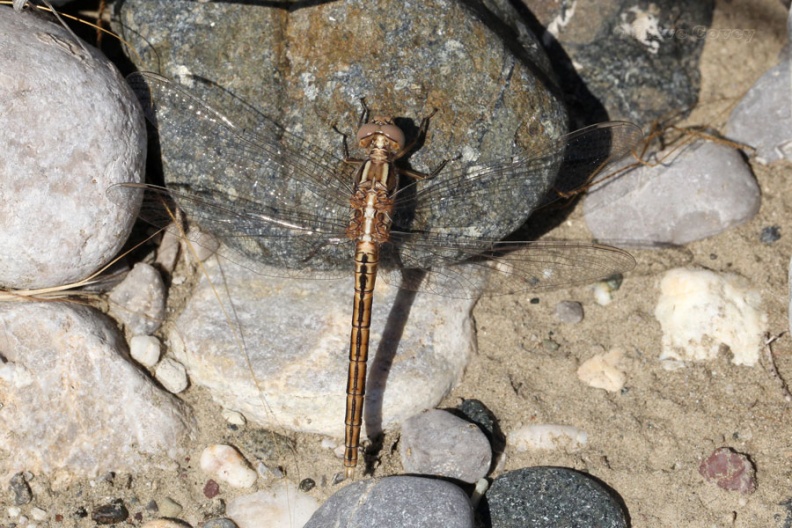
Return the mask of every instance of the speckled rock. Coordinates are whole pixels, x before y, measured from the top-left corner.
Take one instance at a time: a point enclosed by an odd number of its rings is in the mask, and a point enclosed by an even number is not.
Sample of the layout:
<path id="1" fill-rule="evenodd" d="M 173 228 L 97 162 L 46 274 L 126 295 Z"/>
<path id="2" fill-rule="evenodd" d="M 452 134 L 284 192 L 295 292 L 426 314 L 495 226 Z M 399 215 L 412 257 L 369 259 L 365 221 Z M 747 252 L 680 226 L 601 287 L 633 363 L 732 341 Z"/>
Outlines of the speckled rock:
<path id="1" fill-rule="evenodd" d="M 658 156 L 664 163 L 656 167 L 639 166 L 626 172 L 618 178 L 605 181 L 590 192 L 584 202 L 584 218 L 594 237 L 598 240 L 637 244 L 667 243 L 680 245 L 711 236 L 748 221 L 758 212 L 761 200 L 760 189 L 749 168 L 738 151 L 713 142 L 696 142 L 666 157 L 662 151 Z"/>
<path id="2" fill-rule="evenodd" d="M 0 463 L 0 474 L 14 473 L 24 470 L 47 474 L 65 485 L 71 477 L 92 477 L 110 471 L 142 471 L 152 463 L 144 455 L 166 455 L 176 458 L 184 455 L 181 447 L 194 426 L 188 407 L 159 389 L 125 357 L 125 347 L 115 324 L 90 308 L 62 303 L 0 303 L 0 341 L 4 343 L 0 368 L 0 399 L 3 403 L 3 426 L 16 433 L 0 435 L 0 449 L 6 454 Z"/>
<path id="3" fill-rule="evenodd" d="M 122 182 L 140 182 L 143 177 L 146 153 L 144 120 L 135 96 L 114 67 L 101 52 L 85 44 L 82 48 L 66 30 L 29 13 L 17 13 L 4 8 L 0 14 L 0 83 L 3 87 L 4 108 L 0 114 L 0 143 L 4 145 L 0 165 L 0 237 L 0 285 L 9 288 L 38 288 L 65 284 L 85 278 L 108 262 L 124 244 L 136 217 L 140 196 L 128 195 L 126 207 L 121 207 L 108 198 L 106 191 L 111 184 Z"/>
<path id="4" fill-rule="evenodd" d="M 580 528 L 626 528 L 628 524 L 625 516 L 612 491 L 585 474 L 570 469 L 557 467 L 535 467 L 520 469 L 504 474 L 493 482 L 478 510 L 486 525 L 495 528 L 558 528 L 562 526 Z"/>
<path id="5" fill-rule="evenodd" d="M 341 140 L 331 126 L 353 135 L 361 108 L 359 99 L 364 96 L 375 112 L 394 115 L 409 139 L 416 136 L 418 121 L 437 107 L 425 144 L 410 156 L 410 167 L 425 173 L 445 159 L 462 156 L 447 170 L 534 153 L 566 133 L 565 108 L 553 91 L 548 61 L 528 30 L 516 26 L 516 14 L 501 23 L 482 5 L 444 0 L 416 3 L 393 2 L 389 0 L 329 2 L 291 11 L 225 3 L 124 1 L 122 5 L 123 36 L 135 43 L 144 60 L 139 69 L 157 69 L 169 77 L 189 83 L 189 89 L 243 128 L 283 136 L 272 123 L 264 123 L 221 90 L 192 80 L 195 74 L 227 89 L 287 130 L 306 139 L 316 160 L 318 147 L 336 158 L 320 158 L 334 174 L 348 175 L 353 168 L 340 163 Z M 249 199 L 265 191 L 291 197 L 291 202 L 316 203 L 316 191 L 301 184 L 289 189 L 289 180 L 275 183 L 262 175 L 257 186 L 244 178 L 253 163 L 244 155 L 208 161 L 215 149 L 197 145 L 196 141 L 216 142 L 221 135 L 214 128 L 198 129 L 195 112 L 183 109 L 172 91 L 149 82 L 156 105 L 166 180 L 170 186 L 208 189 L 213 200 Z M 483 192 L 463 207 L 440 205 L 421 218 L 430 226 L 440 214 L 455 226 L 471 226 L 471 234 L 498 240 L 522 224 L 549 187 L 561 161 L 560 154 L 542 170 L 531 170 L 535 177 L 512 180 L 513 193 L 501 196 Z M 285 252 L 297 262 L 318 252 L 333 267 L 345 267 L 351 253 L 347 246 L 306 247 L 302 256 L 294 246 L 278 251 L 278 240 L 268 240 L 265 249 L 239 242 L 220 221 L 209 229 L 248 255 L 276 264 Z M 322 192 L 332 204 L 348 204 L 349 184 L 332 180 Z M 202 214 L 182 201 L 182 205 L 193 217 Z M 233 56 L 234 68 L 228 68 L 228 56 Z M 191 170 L 199 163 L 207 170 Z M 286 166 L 302 163 L 291 159 Z"/>
<path id="6" fill-rule="evenodd" d="M 418 414 L 405 421 L 402 425 L 399 448 L 402 463 L 405 471 L 412 474 L 441 476 L 458 480 L 468 483 L 474 483 L 485 476 L 491 467 L 492 450 L 486 437 L 476 424 L 471 423 L 443 410 L 434 409 Z"/>
<path id="7" fill-rule="evenodd" d="M 717 34 L 708 31 L 713 18 L 714 0 L 682 4 L 675 0 L 629 1 L 545 2 L 541 0 L 525 0 L 544 32 L 540 37 L 548 52 L 566 93 L 573 104 L 572 113 L 585 112 L 590 115 L 592 108 L 603 106 L 605 111 L 595 115 L 596 120 L 625 119 L 644 124 L 693 108 L 697 101 L 700 82 L 699 62 L 706 38 L 719 38 Z"/>
<path id="8" fill-rule="evenodd" d="M 351 484 L 332 495 L 311 518 L 304 528 L 360 528 L 378 526 L 398 526 L 402 528 L 432 528 L 440 526 L 447 528 L 473 528 L 473 512 L 466 494 L 459 488 L 445 481 L 413 477 L 390 477 L 385 479 L 360 481 Z"/>
<path id="9" fill-rule="evenodd" d="M 746 495 L 756 492 L 756 469 L 748 456 L 727 447 L 721 447 L 712 452 L 707 458 L 702 461 L 699 467 L 699 473 L 708 481 L 714 483 L 721 488 L 728 491 L 734 491 Z"/>

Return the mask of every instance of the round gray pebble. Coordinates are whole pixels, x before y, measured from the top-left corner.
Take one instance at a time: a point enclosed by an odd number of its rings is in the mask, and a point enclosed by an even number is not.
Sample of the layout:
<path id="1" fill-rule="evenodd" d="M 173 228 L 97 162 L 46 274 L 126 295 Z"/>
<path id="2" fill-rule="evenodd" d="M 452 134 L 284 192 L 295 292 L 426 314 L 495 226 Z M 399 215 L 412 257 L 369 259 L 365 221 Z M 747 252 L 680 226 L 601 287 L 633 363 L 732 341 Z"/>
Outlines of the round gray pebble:
<path id="1" fill-rule="evenodd" d="M 479 515 L 490 528 L 624 528 L 628 526 L 624 512 L 609 490 L 591 477 L 572 469 L 556 467 L 531 467 L 506 473 L 494 481 L 479 507 Z"/>
<path id="2" fill-rule="evenodd" d="M 430 410 L 407 419 L 402 425 L 399 447 L 402 463 L 406 472 L 452 478 L 468 483 L 475 483 L 488 473 L 492 458 L 492 450 L 487 438 L 478 426 L 443 410 Z"/>
<path id="3" fill-rule="evenodd" d="M 10 479 L 9 486 L 14 495 L 14 504 L 18 506 L 27 504 L 32 501 L 32 494 L 31 489 L 23 473 L 17 473 Z"/>
<path id="4" fill-rule="evenodd" d="M 218 518 L 207 520 L 204 524 L 203 522 L 202 528 L 238 528 L 236 524 L 231 519 L 227 518 Z"/>
<path id="5" fill-rule="evenodd" d="M 12 288 L 40 288 L 70 283 L 84 278 L 111 260 L 123 245 L 137 216 L 141 195 L 131 191 L 122 205 L 110 199 L 106 191 L 113 183 L 142 182 L 146 155 L 146 137 L 143 115 L 134 95 L 120 74 L 101 52 L 86 44 L 84 48 L 63 28 L 30 13 L 17 13 L 4 9 L 0 15 L 0 66 L 4 101 L 0 117 L 0 142 L 3 146 L 3 158 L 0 167 L 0 239 L 3 250 L 0 260 L 0 284 Z"/>
<path id="6" fill-rule="evenodd" d="M 576 324 L 582 321 L 584 316 L 584 312 L 581 303 L 573 301 L 561 301 L 556 306 L 555 313 L 556 317 L 560 322 L 570 324 Z"/>
<path id="7" fill-rule="evenodd" d="M 473 511 L 467 496 L 461 489 L 445 481 L 416 477 L 399 476 L 376 480 L 367 480 L 353 483 L 334 494 L 315 512 L 304 528 L 359 528 L 382 527 L 417 528 L 470 528 L 474 526 Z"/>
<path id="8" fill-rule="evenodd" d="M 166 289 L 160 273 L 151 265 L 144 263 L 137 263 L 122 281 L 112 289 L 109 295 L 110 307 L 110 314 L 124 325 L 131 335 L 150 335 L 159 328 L 165 318 Z"/>

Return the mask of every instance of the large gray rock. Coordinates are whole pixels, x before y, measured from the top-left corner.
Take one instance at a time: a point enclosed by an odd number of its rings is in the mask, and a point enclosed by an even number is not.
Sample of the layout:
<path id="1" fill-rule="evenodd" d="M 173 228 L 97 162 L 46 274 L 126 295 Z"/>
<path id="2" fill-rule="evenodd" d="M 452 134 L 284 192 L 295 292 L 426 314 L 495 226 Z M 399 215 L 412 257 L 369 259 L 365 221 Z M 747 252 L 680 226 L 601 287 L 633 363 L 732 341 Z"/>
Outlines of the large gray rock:
<path id="1" fill-rule="evenodd" d="M 204 265 L 206 272 L 167 337 L 172 354 L 187 367 L 192 383 L 206 386 L 222 406 L 242 412 L 248 418 L 262 425 L 342 437 L 353 291 L 351 278 L 339 281 L 298 281 L 264 276 L 224 260 L 221 268 L 213 258 Z M 460 379 L 470 354 L 475 350 L 474 330 L 470 314 L 474 303 L 472 299 L 448 299 L 426 294 L 411 295 L 391 286 L 375 289 L 365 412 L 365 429 L 371 436 L 425 409 L 434 407 Z"/>
<path id="2" fill-rule="evenodd" d="M 632 169 L 615 179 L 608 180 L 597 186 L 587 196 L 584 203 L 584 215 L 586 223 L 595 238 L 601 241 L 642 245 L 649 245 L 657 243 L 681 245 L 717 234 L 729 228 L 748 221 L 758 212 L 761 200 L 759 188 L 749 168 L 738 151 L 719 144 L 697 142 L 685 147 L 663 160 L 662 165 L 652 167 L 643 165 Z M 663 159 L 662 151 L 658 156 Z"/>
<path id="3" fill-rule="evenodd" d="M 0 474 L 10 475 L 22 471 L 48 474 L 62 485 L 74 477 L 92 478 L 109 471 L 143 472 L 152 462 L 151 455 L 166 455 L 175 459 L 183 455 L 182 442 L 191 434 L 194 423 L 188 408 L 170 395 L 162 391 L 126 358 L 125 345 L 114 324 L 91 308 L 61 303 L 0 303 L 0 400 L 3 404 L 0 423 Z"/>
<path id="4" fill-rule="evenodd" d="M 653 121 L 689 112 L 697 103 L 700 84 L 699 61 L 712 20 L 715 1 L 711 0 L 692 2 L 682 5 L 676 0 L 635 1 L 631 0 L 594 0 L 583 2 L 548 2 L 540 0 L 524 0 L 545 32 L 540 36 L 550 55 L 564 91 L 570 95 L 571 114 L 584 113 L 588 116 L 601 104 L 605 111 L 596 115 L 597 120 L 624 119 L 647 125 Z"/>
<path id="5" fill-rule="evenodd" d="M 341 137 L 331 129 L 334 124 L 348 134 L 354 134 L 364 95 L 375 112 L 394 115 L 409 139 L 416 137 L 418 121 L 438 107 L 425 142 L 410 158 L 409 166 L 424 173 L 458 154 L 462 157 L 443 170 L 437 180 L 417 184 L 417 194 L 474 166 L 497 161 L 511 162 L 514 156 L 544 155 L 544 163 L 491 186 L 486 179 L 464 199 L 450 200 L 457 189 L 445 188 L 446 198 L 420 212 L 420 218 L 407 227 L 418 229 L 441 225 L 465 230 L 466 235 L 499 240 L 522 224 L 549 188 L 563 158 L 563 149 L 552 150 L 566 130 L 566 113 L 553 88 L 547 59 L 524 27 L 510 26 L 482 5 L 441 0 L 418 3 L 395 2 L 390 0 L 330 2 L 291 11 L 244 4 L 125 1 L 120 15 L 130 38 L 143 58 L 139 69 L 160 68 L 164 75 L 189 84 L 189 90 L 236 124 L 235 133 L 258 132 L 264 143 L 250 136 L 242 140 L 218 125 L 218 119 L 169 85 L 148 80 L 160 135 L 166 181 L 171 188 L 195 194 L 234 211 L 248 205 L 264 204 L 263 214 L 299 206 L 291 218 L 302 218 L 305 204 L 319 212 L 323 228 L 342 236 L 349 217 L 348 202 L 354 167 L 341 163 Z M 307 245 L 301 254 L 291 239 L 271 237 L 259 245 L 239 238 L 240 230 L 262 233 L 253 226 L 240 226 L 238 221 L 212 221 L 220 212 L 216 207 L 205 212 L 201 201 L 176 200 L 196 222 L 248 255 L 278 266 L 322 258 L 326 267 L 345 268 L 351 257 L 350 245 Z M 229 95 L 240 98 L 275 122 L 267 121 Z M 206 78 L 229 92 L 195 81 L 194 76 Z M 277 124 L 306 141 L 283 134 Z M 281 203 L 273 203 L 273 196 L 282 196 Z M 425 253 L 414 258 L 424 263 Z"/>
<path id="6" fill-rule="evenodd" d="M 472 508 L 466 494 L 459 488 L 445 481 L 413 477 L 400 476 L 377 480 L 367 480 L 353 483 L 331 496 L 308 521 L 304 528 L 362 528 L 375 526 L 409 528 L 470 528 L 474 526 Z"/>
<path id="7" fill-rule="evenodd" d="M 105 192 L 113 183 L 142 181 L 146 153 L 144 119 L 135 97 L 116 69 L 100 52 L 85 44 L 82 48 L 66 30 L 31 14 L 2 9 L 0 15 L 0 84 L 4 87 L 0 108 L 0 143 L 4 147 L 0 160 L 0 245 L 4 248 L 0 257 L 0 286 L 8 288 L 37 288 L 64 284 L 84 278 L 108 262 L 124 244 L 137 215 L 134 192 L 127 196 L 125 207 L 113 202 Z"/>
<path id="8" fill-rule="evenodd" d="M 792 70 L 792 55 L 787 47 L 780 55 L 778 64 L 766 72 L 745 95 L 732 112 L 727 123 L 727 132 L 729 138 L 746 144 L 756 149 L 756 159 L 763 163 L 770 163 L 781 159 L 792 160 L 792 84 L 790 77 Z M 787 20 L 787 35 L 792 35 L 792 13 Z"/>

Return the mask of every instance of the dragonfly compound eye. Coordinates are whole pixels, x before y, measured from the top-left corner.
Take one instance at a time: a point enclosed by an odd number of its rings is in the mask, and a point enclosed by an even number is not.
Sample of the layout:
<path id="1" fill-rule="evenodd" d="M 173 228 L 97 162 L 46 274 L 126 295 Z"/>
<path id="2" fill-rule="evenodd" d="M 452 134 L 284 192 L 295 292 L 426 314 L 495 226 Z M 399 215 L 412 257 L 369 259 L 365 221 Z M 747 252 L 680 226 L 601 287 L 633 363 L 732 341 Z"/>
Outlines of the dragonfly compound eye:
<path id="1" fill-rule="evenodd" d="M 395 124 L 391 118 L 376 117 L 370 122 L 362 125 L 357 134 L 357 138 L 361 146 L 366 147 L 371 141 L 374 136 L 378 134 L 382 135 L 394 142 L 397 146 L 396 150 L 400 150 L 405 145 L 405 139 L 403 131 Z"/>

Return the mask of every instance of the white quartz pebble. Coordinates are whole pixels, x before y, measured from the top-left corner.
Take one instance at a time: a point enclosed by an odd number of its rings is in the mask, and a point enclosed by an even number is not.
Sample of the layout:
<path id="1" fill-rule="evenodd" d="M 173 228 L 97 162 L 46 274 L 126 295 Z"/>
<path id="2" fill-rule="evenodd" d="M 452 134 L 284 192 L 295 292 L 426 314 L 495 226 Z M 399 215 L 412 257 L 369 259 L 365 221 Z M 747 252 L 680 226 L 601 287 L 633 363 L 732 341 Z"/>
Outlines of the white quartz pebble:
<path id="1" fill-rule="evenodd" d="M 130 353 L 133 359 L 145 367 L 150 368 L 154 366 L 159 361 L 161 352 L 161 344 L 158 338 L 154 336 L 133 336 L 130 341 Z"/>
<path id="2" fill-rule="evenodd" d="M 588 385 L 595 388 L 603 389 L 609 392 L 617 392 L 623 388 L 626 382 L 626 374 L 621 370 L 617 366 L 623 357 L 624 353 L 622 349 L 614 349 L 607 353 L 595 355 L 581 364 L 577 371 L 579 379 Z"/>
<path id="3" fill-rule="evenodd" d="M 183 365 L 174 359 L 166 357 L 158 364 L 155 370 L 155 376 L 165 389 L 176 395 L 186 389 L 189 384 L 186 371 Z"/>
<path id="4" fill-rule="evenodd" d="M 276 528 L 303 527 L 319 506 L 318 500 L 299 491 L 293 483 L 283 482 L 270 491 L 261 491 L 248 495 L 238 497 L 229 501 L 226 513 L 241 528 L 260 528 L 264 526 Z M 265 518 L 267 523 L 262 523 Z"/>
<path id="5" fill-rule="evenodd" d="M 257 475 L 242 455 L 232 446 L 220 444 L 216 444 L 206 447 L 201 455 L 200 466 L 203 471 L 220 481 L 222 481 L 235 488 L 247 488 L 253 486 L 257 479 Z"/>
<path id="6" fill-rule="evenodd" d="M 587 444 L 588 437 L 586 432 L 573 426 L 550 424 L 538 424 L 521 427 L 507 434 L 507 444 L 521 452 L 531 450 L 554 450 L 558 449 L 573 450 L 579 449 Z"/>
<path id="7" fill-rule="evenodd" d="M 661 294 L 654 315 L 661 325 L 663 333 L 661 360 L 695 361 L 715 359 L 723 345 L 729 346 L 733 364 L 751 366 L 757 363 L 763 344 L 763 337 L 767 324 L 767 316 L 761 309 L 761 296 L 746 279 L 735 274 L 721 274 L 706 270 L 676 268 L 665 273 L 660 283 Z"/>

